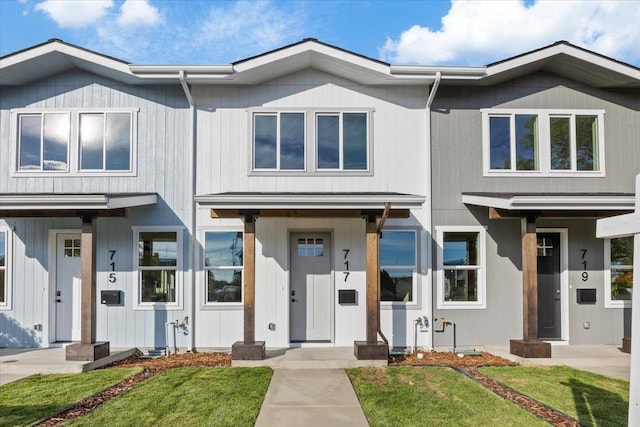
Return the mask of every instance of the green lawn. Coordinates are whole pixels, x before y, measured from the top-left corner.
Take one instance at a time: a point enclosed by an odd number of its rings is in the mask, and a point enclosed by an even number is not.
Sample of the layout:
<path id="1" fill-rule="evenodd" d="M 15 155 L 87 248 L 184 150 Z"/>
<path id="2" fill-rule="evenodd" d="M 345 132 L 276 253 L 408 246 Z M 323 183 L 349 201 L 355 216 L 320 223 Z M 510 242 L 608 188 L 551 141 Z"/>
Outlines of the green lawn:
<path id="1" fill-rule="evenodd" d="M 99 370 L 79 374 L 34 375 L 15 382 L 0 386 L 0 426 L 19 426 L 30 425 L 42 419 L 50 417 L 83 399 L 98 393 L 140 371 L 139 367 L 138 368 L 119 369 Z"/>
<path id="2" fill-rule="evenodd" d="M 73 426 L 136 426 L 143 425 L 166 426 L 201 426 L 205 425 L 228 426 L 253 426 L 256 420 L 270 381 L 272 372 L 269 368 L 199 368 L 188 367 L 168 370 L 109 402 L 76 422 Z"/>
<path id="3" fill-rule="evenodd" d="M 555 366 L 551 367 L 535 367 L 513 366 L 511 367 L 486 367 L 481 369 L 482 372 L 511 387 L 533 398 L 565 413 L 577 419 L 583 424 L 589 426 L 627 426 L 629 396 L 629 382 L 613 379 L 595 374 L 566 367 Z"/>
<path id="4" fill-rule="evenodd" d="M 448 368 L 434 367 L 389 367 L 385 368 L 356 368 L 348 371 L 365 414 L 371 426 L 480 426 L 485 425 L 508 426 L 525 426 L 548 425 L 541 420 L 530 414 L 518 406 L 499 397 L 467 377 Z"/>

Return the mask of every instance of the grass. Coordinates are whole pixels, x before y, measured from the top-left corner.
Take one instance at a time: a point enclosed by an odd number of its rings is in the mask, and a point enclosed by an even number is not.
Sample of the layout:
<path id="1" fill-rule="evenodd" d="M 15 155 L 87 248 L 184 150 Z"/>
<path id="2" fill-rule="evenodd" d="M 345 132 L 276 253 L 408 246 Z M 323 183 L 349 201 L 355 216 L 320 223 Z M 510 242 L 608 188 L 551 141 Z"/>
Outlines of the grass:
<path id="1" fill-rule="evenodd" d="M 499 397 L 467 377 L 448 368 L 434 367 L 389 367 L 385 368 L 356 368 L 348 371 L 365 414 L 371 426 L 423 426 L 427 425 L 448 426 L 469 426 L 492 425 L 527 426 L 547 425 L 541 420 L 530 414 L 518 406 Z"/>
<path id="2" fill-rule="evenodd" d="M 268 368 L 216 368 L 188 367 L 168 370 L 109 402 L 76 422 L 73 426 L 101 426 L 108 425 L 127 426 L 150 425 L 158 426 L 203 425 L 230 426 L 254 426 L 262 404 L 273 372 Z"/>
<path id="3" fill-rule="evenodd" d="M 98 370 L 80 374 L 67 374 L 35 375 L 4 385 L 0 387 L 0 426 L 17 426 L 30 425 L 42 419 L 50 417 L 67 408 L 73 406 L 76 402 L 100 392 L 141 370 L 137 368 L 121 369 Z"/>
<path id="4" fill-rule="evenodd" d="M 599 375 L 562 366 L 540 367 L 512 366 L 514 367 L 486 367 L 481 369 L 482 372 L 511 387 L 545 404 L 563 412 L 578 420 L 583 424 L 589 426 L 598 426 L 627 425 L 628 410 L 629 382 L 613 379 Z"/>

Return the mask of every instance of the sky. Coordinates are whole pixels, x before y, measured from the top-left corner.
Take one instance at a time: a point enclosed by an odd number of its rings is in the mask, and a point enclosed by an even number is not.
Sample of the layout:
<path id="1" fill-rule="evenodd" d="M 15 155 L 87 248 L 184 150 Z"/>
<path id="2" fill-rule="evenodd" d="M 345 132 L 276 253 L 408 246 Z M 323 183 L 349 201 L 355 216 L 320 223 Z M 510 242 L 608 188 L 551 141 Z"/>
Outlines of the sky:
<path id="1" fill-rule="evenodd" d="M 394 64 L 482 66 L 563 40 L 630 64 L 640 66 L 640 0 L 400 0 L 300 0 L 209 1 L 193 0 L 0 0 L 0 57 L 54 38 L 137 64 L 226 64 L 290 44 L 309 37 L 373 58 Z"/>

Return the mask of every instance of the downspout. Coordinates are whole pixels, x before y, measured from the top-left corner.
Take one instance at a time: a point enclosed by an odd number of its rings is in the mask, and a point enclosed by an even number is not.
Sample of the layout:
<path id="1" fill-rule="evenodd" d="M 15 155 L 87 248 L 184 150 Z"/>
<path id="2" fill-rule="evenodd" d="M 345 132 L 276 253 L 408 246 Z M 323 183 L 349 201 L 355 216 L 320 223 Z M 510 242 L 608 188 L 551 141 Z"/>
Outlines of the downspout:
<path id="1" fill-rule="evenodd" d="M 379 283 L 378 288 L 377 321 L 377 332 L 382 339 L 388 348 L 389 343 L 387 339 L 381 330 L 381 319 L 380 321 L 381 312 L 380 287 Z M 379 223 L 377 227 L 377 232 L 380 236 L 383 227 L 389 214 L 391 203 L 386 201 L 384 205 L 384 210 Z M 378 255 L 378 270 L 379 268 L 379 253 Z"/>
<path id="2" fill-rule="evenodd" d="M 433 319 L 434 278 L 433 257 L 432 253 L 433 248 L 432 239 L 433 234 L 432 215 L 433 182 L 432 163 L 431 119 L 431 107 L 440 84 L 442 76 L 442 72 L 438 71 L 435 74 L 435 78 L 428 96 L 426 107 L 426 127 L 425 132 L 426 136 L 425 161 L 425 171 L 427 171 L 427 180 L 426 187 L 428 190 L 428 196 L 425 201 L 424 211 L 425 230 L 429 230 L 426 240 L 426 255 L 425 259 L 427 263 L 427 277 L 431 277 L 431 303 L 428 307 L 429 311 L 428 316 Z M 432 327 L 431 338 L 432 349 L 435 339 L 434 332 Z"/>
<path id="3" fill-rule="evenodd" d="M 187 352 L 193 352 L 195 340 L 195 298 L 197 286 L 196 273 L 195 251 L 196 241 L 196 221 L 197 211 L 195 202 L 193 199 L 196 191 L 197 175 L 196 171 L 197 167 L 196 158 L 196 134 L 195 130 L 196 116 L 196 111 L 193 97 L 186 79 L 184 70 L 179 70 L 179 76 L 180 82 L 190 107 L 190 116 L 189 139 L 191 143 L 190 147 L 191 151 L 189 169 L 192 172 L 191 177 L 191 189 L 190 193 L 191 201 L 191 218 L 190 231 L 191 243 L 189 246 L 189 253 L 191 276 L 191 292 L 189 302 L 189 317 L 191 320 L 191 333 L 188 342 Z"/>

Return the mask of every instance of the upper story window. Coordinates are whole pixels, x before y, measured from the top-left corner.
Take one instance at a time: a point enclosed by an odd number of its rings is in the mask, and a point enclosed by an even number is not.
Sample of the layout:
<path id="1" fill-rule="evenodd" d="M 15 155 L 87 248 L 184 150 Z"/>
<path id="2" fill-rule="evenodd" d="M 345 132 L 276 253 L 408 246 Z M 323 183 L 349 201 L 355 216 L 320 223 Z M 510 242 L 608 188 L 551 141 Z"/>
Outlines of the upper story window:
<path id="1" fill-rule="evenodd" d="M 417 302 L 417 247 L 416 230 L 384 230 L 380 239 L 380 283 L 381 301 L 413 303 Z"/>
<path id="2" fill-rule="evenodd" d="M 282 172 L 320 174 L 343 173 L 368 173 L 371 169 L 371 111 L 354 110 L 348 111 L 306 109 L 298 111 L 252 111 L 252 156 L 251 169 L 253 173 Z"/>
<path id="3" fill-rule="evenodd" d="M 31 109 L 13 110 L 16 115 L 16 173 L 20 175 L 33 174 L 67 173 L 82 174 L 121 174 L 129 175 L 135 173 L 134 155 L 135 157 L 136 112 L 132 110 L 102 111 L 58 110 L 35 112 Z"/>
<path id="4" fill-rule="evenodd" d="M 580 174 L 604 176 L 604 148 L 603 111 L 585 110 L 572 111 L 562 110 L 517 110 L 490 109 L 482 110 L 483 122 L 484 175 L 543 176 L 566 176 Z"/>
<path id="5" fill-rule="evenodd" d="M 634 236 L 627 236 L 618 238 L 605 239 L 605 307 L 610 308 L 631 308 L 633 280 L 633 268 Z"/>
<path id="6" fill-rule="evenodd" d="M 486 308 L 485 261 L 486 231 L 480 226 L 443 226 L 436 227 L 437 235 L 437 281 L 438 309 L 460 309 L 464 308 L 475 309 L 481 309 Z"/>

